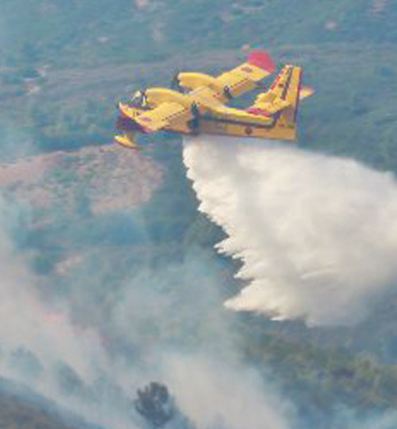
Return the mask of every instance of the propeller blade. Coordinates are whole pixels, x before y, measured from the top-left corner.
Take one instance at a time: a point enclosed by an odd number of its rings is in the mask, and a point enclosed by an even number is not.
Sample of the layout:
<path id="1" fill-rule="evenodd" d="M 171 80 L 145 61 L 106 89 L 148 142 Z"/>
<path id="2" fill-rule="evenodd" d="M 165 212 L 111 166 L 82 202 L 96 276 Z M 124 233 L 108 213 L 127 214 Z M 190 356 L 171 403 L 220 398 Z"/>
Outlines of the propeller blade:
<path id="1" fill-rule="evenodd" d="M 179 73 L 179 71 L 176 71 L 172 79 L 170 84 L 170 88 L 176 90 L 180 92 L 182 92 L 183 88 L 180 85 L 178 77 Z"/>

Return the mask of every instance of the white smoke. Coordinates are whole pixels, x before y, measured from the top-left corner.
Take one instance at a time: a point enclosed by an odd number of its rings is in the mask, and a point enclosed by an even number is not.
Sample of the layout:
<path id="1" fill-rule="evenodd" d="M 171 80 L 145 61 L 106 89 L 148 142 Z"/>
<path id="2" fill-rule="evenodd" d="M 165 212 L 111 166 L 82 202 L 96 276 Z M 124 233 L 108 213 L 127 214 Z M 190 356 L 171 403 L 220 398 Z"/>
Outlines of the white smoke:
<path id="1" fill-rule="evenodd" d="M 120 417 L 120 411 L 106 396 L 108 388 L 103 389 L 97 380 L 113 377 L 112 362 L 108 359 L 100 337 L 94 329 L 83 329 L 76 326 L 70 320 L 67 308 L 58 308 L 47 304 L 38 289 L 39 279 L 29 267 L 28 255 L 22 255 L 15 246 L 10 236 L 10 219 L 18 218 L 18 209 L 0 197 L 0 261 L 2 272 L 0 287 L 1 300 L 0 311 L 2 322 L 0 328 L 1 349 L 0 358 L 0 376 L 29 387 L 36 393 L 55 400 L 60 406 L 96 423 L 112 426 L 116 428 L 133 427 L 130 418 Z M 118 374 L 111 379 L 116 384 Z"/>
<path id="2" fill-rule="evenodd" d="M 57 300 L 47 300 L 40 292 L 40 279 L 29 267 L 29 255 L 16 248 L 10 233 L 9 219 L 18 218 L 18 211 L 0 197 L 0 263 L 2 268 L 0 313 L 3 319 L 0 328 L 0 376 L 30 387 L 33 391 L 54 401 L 63 409 L 83 417 L 86 421 L 115 429 L 136 428 L 145 426 L 134 410 L 133 401 L 137 390 L 153 380 L 166 382 L 184 414 L 192 421 L 197 429 L 217 428 L 219 417 L 232 429 L 245 429 L 246 411 L 254 414 L 257 406 L 260 411 L 250 417 L 253 428 L 265 426 L 267 419 L 272 422 L 275 429 L 285 429 L 287 425 L 283 406 L 275 406 L 281 401 L 276 394 L 264 393 L 271 390 L 273 386 L 263 386 L 257 379 L 260 375 L 240 366 L 229 333 L 233 331 L 228 313 L 221 309 L 217 286 L 217 269 L 212 257 L 193 252 L 183 260 L 157 270 L 146 268 L 132 272 L 130 278 L 113 288 L 103 281 L 100 275 L 101 260 L 96 258 L 96 272 L 89 263 L 86 271 L 79 271 L 81 278 L 76 278 L 68 296 Z M 52 284 L 47 293 L 56 297 L 58 284 Z M 70 317 L 84 316 L 84 328 Z M 199 349 L 206 357 L 196 357 Z M 75 302 L 78 306 L 76 315 Z"/>
<path id="3" fill-rule="evenodd" d="M 270 393 L 269 386 L 265 389 L 257 372 L 229 362 L 215 362 L 207 357 L 195 355 L 196 356 L 169 356 L 166 363 L 166 373 L 170 375 L 167 383 L 178 398 L 181 410 L 188 415 L 197 428 L 261 429 L 266 428 L 285 429 L 290 428 L 292 409 L 286 401 L 282 401 L 277 393 Z"/>
<path id="4" fill-rule="evenodd" d="M 200 209 L 225 230 L 227 238 L 216 246 L 219 251 L 240 260 L 242 264 L 237 276 L 247 283 L 238 295 L 224 303 L 230 309 L 260 312 L 277 319 L 304 318 L 309 325 L 353 324 L 364 318 L 374 302 L 392 289 L 397 280 L 397 265 L 394 260 L 397 250 L 397 184 L 392 174 L 375 171 L 352 160 L 325 156 L 301 150 L 290 145 L 243 139 L 199 138 L 185 141 L 184 161 L 200 202 Z"/>

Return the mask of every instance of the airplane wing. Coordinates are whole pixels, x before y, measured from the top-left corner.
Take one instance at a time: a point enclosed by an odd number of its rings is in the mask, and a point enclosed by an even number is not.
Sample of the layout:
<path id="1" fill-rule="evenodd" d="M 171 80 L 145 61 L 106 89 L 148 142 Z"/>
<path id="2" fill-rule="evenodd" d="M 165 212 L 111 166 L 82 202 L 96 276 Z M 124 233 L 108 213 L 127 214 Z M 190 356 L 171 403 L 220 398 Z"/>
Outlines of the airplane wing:
<path id="1" fill-rule="evenodd" d="M 259 82 L 274 72 L 276 68 L 270 56 L 264 51 L 253 51 L 248 57 L 246 62 L 231 70 L 216 77 L 216 81 L 220 87 L 224 88 L 226 87 L 231 97 L 237 97 L 248 91 L 255 89 L 257 87 L 257 83 Z"/>
<path id="2" fill-rule="evenodd" d="M 179 123 L 185 123 L 193 118 L 193 115 L 190 108 L 185 107 L 178 103 L 174 102 L 166 102 L 161 104 L 153 109 L 129 118 L 140 127 L 141 131 L 148 133 L 155 132 L 168 127 L 177 125 Z M 129 117 L 128 112 L 124 111 L 123 113 Z"/>
<path id="3" fill-rule="evenodd" d="M 231 70 L 216 77 L 201 73 L 191 72 L 182 72 L 177 75 L 178 84 L 182 87 L 192 91 L 192 95 L 198 100 L 200 99 L 208 105 L 215 105 L 224 104 L 232 98 L 242 95 L 244 93 L 255 89 L 260 81 L 274 72 L 275 66 L 269 55 L 263 51 L 254 51 L 248 57 L 246 62 Z"/>

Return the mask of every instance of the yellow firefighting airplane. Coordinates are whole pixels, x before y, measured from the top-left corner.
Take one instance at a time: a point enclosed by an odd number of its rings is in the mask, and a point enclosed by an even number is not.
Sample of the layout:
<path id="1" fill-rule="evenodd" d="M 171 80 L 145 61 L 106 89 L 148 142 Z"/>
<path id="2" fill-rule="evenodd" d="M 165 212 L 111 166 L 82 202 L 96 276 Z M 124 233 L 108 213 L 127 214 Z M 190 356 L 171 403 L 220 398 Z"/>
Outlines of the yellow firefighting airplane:
<path id="1" fill-rule="evenodd" d="M 275 66 L 269 55 L 263 51 L 254 51 L 248 56 L 247 61 L 232 70 L 215 77 L 201 73 L 182 72 L 176 75 L 175 82 L 179 91 L 165 88 L 150 88 L 144 91 L 137 91 L 129 104 L 118 103 L 120 114 L 116 127 L 124 133 L 115 137 L 115 141 L 125 147 L 134 149 L 138 148 L 134 138 L 136 133 L 151 133 L 164 130 L 185 134 L 218 134 L 234 136 L 247 136 L 259 138 L 285 140 L 291 141 L 296 139 L 296 118 L 299 101 L 314 94 L 311 88 L 301 86 L 302 70 L 299 66 L 286 65 L 281 71 L 268 91 L 259 94 L 253 105 L 246 110 L 228 107 L 224 104 L 245 93 L 261 87 L 259 82 L 275 71 Z"/>

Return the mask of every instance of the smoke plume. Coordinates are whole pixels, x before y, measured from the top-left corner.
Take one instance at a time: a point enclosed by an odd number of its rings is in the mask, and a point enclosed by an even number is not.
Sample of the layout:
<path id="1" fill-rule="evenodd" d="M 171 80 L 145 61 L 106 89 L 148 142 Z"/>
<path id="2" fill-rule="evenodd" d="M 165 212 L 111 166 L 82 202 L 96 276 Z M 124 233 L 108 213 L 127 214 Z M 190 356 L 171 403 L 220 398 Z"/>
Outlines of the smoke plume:
<path id="1" fill-rule="evenodd" d="M 17 219 L 25 216 L 9 200 L 0 199 L 0 261 L 2 268 L 2 280 L 0 284 L 2 324 L 0 328 L 1 347 L 0 360 L 0 375 L 19 384 L 29 386 L 31 390 L 56 402 L 63 410 L 70 411 L 89 422 L 116 429 L 147 427 L 134 409 L 133 400 L 137 390 L 153 380 L 166 383 L 192 428 L 203 429 L 226 427 L 233 429 L 245 429 L 246 411 L 250 413 L 250 428 L 262 428 L 270 421 L 275 429 L 287 429 L 286 407 L 275 405 L 282 402 L 276 393 L 269 393 L 274 387 L 261 384 L 259 373 L 239 363 L 239 357 L 232 338 L 233 320 L 229 312 L 222 310 L 218 287 L 222 282 L 222 268 L 210 252 L 191 249 L 182 260 L 132 269 L 127 272 L 125 278 L 112 285 L 109 280 L 115 276 L 113 264 L 107 264 L 110 254 L 106 246 L 101 253 L 98 249 L 81 257 L 80 265 L 62 281 L 68 284 L 51 284 L 43 295 L 42 279 L 31 270 L 29 261 L 32 251 L 25 252 L 16 246 L 13 236 L 21 231 Z M 166 425 L 170 429 L 185 429 L 182 421 Z"/>
<path id="2" fill-rule="evenodd" d="M 292 410 L 289 404 L 281 399 L 279 395 L 262 384 L 257 372 L 226 361 L 221 363 L 200 355 L 188 356 L 182 356 L 168 357 L 166 373 L 170 375 L 167 382 L 180 400 L 179 404 L 183 412 L 191 418 L 199 428 L 210 428 L 215 427 L 233 429 L 248 428 L 255 429 L 268 428 L 286 429 L 291 427 L 291 419 Z"/>
<path id="3" fill-rule="evenodd" d="M 205 213 L 226 232 L 227 238 L 216 246 L 219 251 L 241 261 L 241 267 L 236 275 L 245 283 L 240 293 L 225 302 L 227 308 L 239 311 L 252 311 L 265 314 L 275 319 L 303 318 L 310 325 L 354 324 L 364 318 L 373 304 L 392 289 L 397 279 L 397 266 L 394 261 L 397 250 L 397 184 L 392 174 L 375 171 L 352 160 L 325 156 L 298 149 L 290 145 L 251 140 L 216 138 L 187 139 L 184 149 L 184 161 L 200 202 L 200 210 Z"/>

